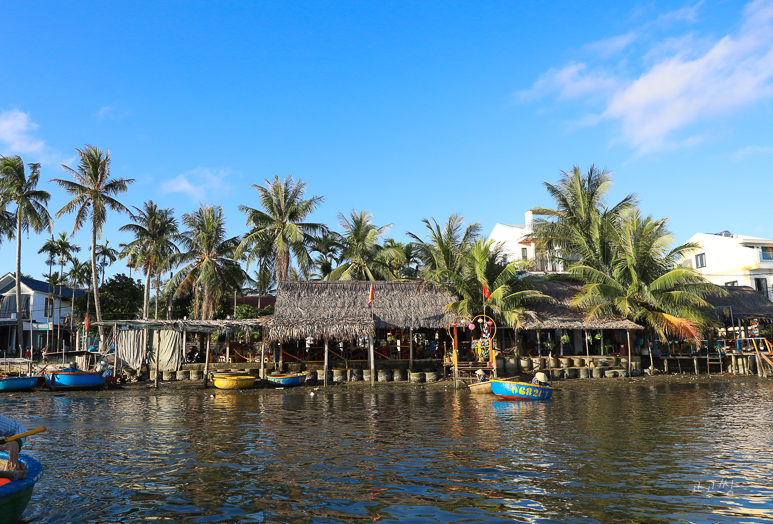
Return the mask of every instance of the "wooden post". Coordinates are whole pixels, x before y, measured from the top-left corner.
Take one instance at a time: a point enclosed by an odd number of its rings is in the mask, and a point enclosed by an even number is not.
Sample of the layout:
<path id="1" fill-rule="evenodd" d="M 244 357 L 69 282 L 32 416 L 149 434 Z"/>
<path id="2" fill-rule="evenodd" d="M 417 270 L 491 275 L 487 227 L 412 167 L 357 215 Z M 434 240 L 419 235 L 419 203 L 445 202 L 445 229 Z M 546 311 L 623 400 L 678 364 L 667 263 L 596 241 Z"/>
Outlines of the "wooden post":
<path id="1" fill-rule="evenodd" d="M 328 364 L 328 339 L 326 336 L 324 339 L 324 387 L 327 387 L 329 365 Z"/>
<path id="2" fill-rule="evenodd" d="M 204 388 L 208 387 L 208 373 L 209 369 L 210 351 L 210 347 L 211 337 L 209 333 L 207 333 L 206 350 L 205 357 L 204 380 Z"/>
<path id="3" fill-rule="evenodd" d="M 187 333 L 185 329 L 183 329 L 182 336 L 182 349 L 183 359 L 185 359 L 186 355 L 187 335 Z"/>
<path id="4" fill-rule="evenodd" d="M 585 340 L 586 352 L 586 366 L 588 369 L 588 378 L 592 378 L 590 365 L 589 344 L 588 339 L 587 330 L 583 330 L 583 335 Z"/>
<path id="5" fill-rule="evenodd" d="M 458 354 L 457 331 L 457 327 L 454 327 L 453 331 L 452 348 L 453 359 L 455 388 L 458 388 L 459 379 L 458 364 Z"/>
<path id="6" fill-rule="evenodd" d="M 265 379 L 265 340 L 261 340 L 261 346 L 260 369 L 260 379 L 263 380 Z M 265 338 L 265 331 L 264 329 L 263 335 Z"/>
<path id="7" fill-rule="evenodd" d="M 409 330 L 410 343 L 409 344 L 409 374 L 413 367 L 413 350 L 414 346 L 413 337 L 413 330 L 412 326 Z"/>
<path id="8" fill-rule="evenodd" d="M 631 335 L 630 330 L 626 330 L 627 335 L 628 351 L 628 374 L 629 378 L 631 377 L 632 363 L 632 356 L 633 356 L 632 352 Z"/>
<path id="9" fill-rule="evenodd" d="M 375 385 L 375 369 L 374 346 L 374 336 L 370 335 L 369 338 L 369 356 L 371 376 L 371 385 Z"/>
<path id="10" fill-rule="evenodd" d="M 155 351 L 156 374 L 155 378 L 154 387 L 157 388 L 159 383 L 160 365 L 160 354 L 161 334 L 160 329 L 156 329 L 157 337 L 156 336 L 157 343 Z"/>

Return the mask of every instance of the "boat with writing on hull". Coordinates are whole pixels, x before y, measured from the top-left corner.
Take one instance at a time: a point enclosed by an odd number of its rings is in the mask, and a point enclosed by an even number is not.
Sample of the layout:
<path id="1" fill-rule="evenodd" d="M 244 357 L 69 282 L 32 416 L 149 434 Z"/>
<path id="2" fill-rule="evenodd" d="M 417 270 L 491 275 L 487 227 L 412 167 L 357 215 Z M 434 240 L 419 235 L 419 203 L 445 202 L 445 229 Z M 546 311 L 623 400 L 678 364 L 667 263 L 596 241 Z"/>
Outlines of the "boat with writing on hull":
<path id="1" fill-rule="evenodd" d="M 302 385 L 306 379 L 306 375 L 301 373 L 283 373 L 281 374 L 270 375 L 266 377 L 269 382 L 275 385 L 287 387 L 298 386 Z"/>
<path id="2" fill-rule="evenodd" d="M 492 393 L 503 399 L 524 401 L 535 400 L 547 400 L 551 399 L 554 391 L 552 387 L 520 382 L 495 379 L 490 381 Z"/>

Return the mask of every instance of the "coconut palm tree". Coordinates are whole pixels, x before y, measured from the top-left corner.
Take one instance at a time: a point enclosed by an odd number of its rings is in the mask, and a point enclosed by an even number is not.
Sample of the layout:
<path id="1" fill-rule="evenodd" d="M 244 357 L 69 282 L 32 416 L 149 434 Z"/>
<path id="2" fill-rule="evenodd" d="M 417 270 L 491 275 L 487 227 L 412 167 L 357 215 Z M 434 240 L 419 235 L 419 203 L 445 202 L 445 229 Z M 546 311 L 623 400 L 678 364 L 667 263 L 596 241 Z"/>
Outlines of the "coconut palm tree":
<path id="1" fill-rule="evenodd" d="M 181 221 L 187 230 L 182 233 L 180 239 L 181 252 L 171 256 L 171 265 L 180 267 L 167 284 L 167 289 L 175 292 L 177 296 L 190 292 L 194 293 L 194 316 L 204 319 L 211 319 L 218 301 L 229 290 L 238 289 L 246 279 L 245 272 L 234 259 L 240 241 L 239 237 L 226 237 L 225 220 L 221 206 L 214 207 L 202 204 L 198 210 L 191 214 L 184 214 Z"/>
<path id="2" fill-rule="evenodd" d="M 277 175 L 272 181 L 265 179 L 264 186 L 253 185 L 259 195 L 260 210 L 240 205 L 239 210 L 247 215 L 247 225 L 252 228 L 245 236 L 238 248 L 238 253 L 248 253 L 248 265 L 260 256 L 263 244 L 269 242 L 273 251 L 276 280 L 280 282 L 287 279 L 292 254 L 301 266 L 306 267 L 310 266 L 308 247 L 313 235 L 324 232 L 327 228 L 322 224 L 303 222 L 323 202 L 323 197 L 315 196 L 305 200 L 306 183 L 299 179 L 296 183 L 289 174 L 282 182 Z"/>
<path id="3" fill-rule="evenodd" d="M 648 216 L 644 217 L 634 208 L 622 214 L 620 224 L 613 230 L 611 275 L 588 265 L 575 265 L 570 272 L 585 283 L 581 293 L 574 298 L 575 305 L 587 310 L 589 318 L 600 318 L 612 316 L 623 316 L 633 321 L 647 323 L 663 341 L 669 335 L 698 340 L 702 331 L 712 323 L 711 307 L 703 298 L 710 293 L 720 294 L 725 293 L 722 289 L 706 280 L 693 269 L 682 267 L 678 264 L 700 246 L 693 243 L 687 243 L 671 248 L 674 238 L 667 228 L 667 219 L 655 220 Z"/>
<path id="4" fill-rule="evenodd" d="M 310 247 L 310 251 L 318 254 L 313 261 L 317 277 L 322 280 L 327 280 L 330 274 L 341 261 L 341 254 L 343 247 L 343 239 L 338 233 L 330 231 L 325 231 L 320 235 L 313 238 Z"/>
<path id="5" fill-rule="evenodd" d="M 143 209 L 135 207 L 136 213 L 132 213 L 131 217 L 134 222 L 121 227 L 120 230 L 134 234 L 135 239 L 127 244 L 121 255 L 125 257 L 135 257 L 146 273 L 143 309 L 143 318 L 148 319 L 150 278 L 154 271 L 158 274 L 166 268 L 171 255 L 180 251 L 175 242 L 180 239 L 177 221 L 173 216 L 174 210 L 170 208 L 159 208 L 152 200 L 145 203 Z M 157 298 L 158 296 L 158 278 L 156 280 Z"/>
<path id="6" fill-rule="evenodd" d="M 636 206 L 638 199 L 635 194 L 630 194 L 611 208 L 607 208 L 607 198 L 612 186 L 611 173 L 605 169 L 601 171 L 592 164 L 585 175 L 576 165 L 570 172 L 562 171 L 562 179 L 556 184 L 544 183 L 555 204 L 555 209 L 537 207 L 532 209 L 534 215 L 540 217 L 534 220 L 532 236 L 537 240 L 537 249 L 551 260 L 561 262 L 566 270 L 579 261 L 583 265 L 591 267 L 611 275 L 613 254 L 611 248 L 611 237 L 622 213 Z"/>
<path id="7" fill-rule="evenodd" d="M 482 231 L 479 223 L 475 223 L 465 226 L 464 217 L 458 214 L 452 214 L 442 226 L 433 218 L 422 220 L 428 232 L 424 240 L 414 233 L 408 232 L 408 236 L 414 240 L 413 245 L 421 264 L 419 268 L 421 276 L 426 279 L 438 282 L 442 282 L 446 277 L 447 271 L 458 275 L 462 274 L 467 263 L 467 255 Z"/>
<path id="8" fill-rule="evenodd" d="M 342 262 L 329 275 L 329 280 L 393 280 L 394 276 L 385 261 L 400 255 L 395 248 L 385 248 L 380 242 L 381 238 L 388 232 L 392 224 L 379 227 L 372 223 L 372 214 L 366 211 L 357 212 L 353 209 L 347 219 L 342 213 L 338 214 L 339 224 L 343 231 L 341 236 L 343 248 L 341 256 Z"/>
<path id="9" fill-rule="evenodd" d="M 87 288 L 87 302 L 85 314 L 86 316 L 90 308 L 90 294 L 88 288 L 89 284 L 91 281 L 91 265 L 87 262 L 81 262 L 76 258 L 72 258 L 70 270 L 66 276 L 74 290 L 75 289 L 80 289 Z M 75 317 L 75 302 L 73 299 L 73 310 L 72 314 L 74 320 Z"/>
<path id="10" fill-rule="evenodd" d="M 62 288 L 63 284 L 67 282 L 64 281 L 64 267 L 65 263 L 72 262 L 74 253 L 80 252 L 80 247 L 69 242 L 69 238 L 65 232 L 60 232 L 58 238 L 53 241 L 55 245 L 57 258 L 60 266 L 60 270 L 59 274 L 63 276 L 59 289 L 59 320 L 57 323 L 58 329 L 57 327 L 58 336 L 57 338 L 58 344 L 61 344 L 61 317 L 62 295 L 63 295 Z"/>
<path id="11" fill-rule="evenodd" d="M 534 290 L 530 279 L 518 277 L 521 267 L 519 261 L 507 262 L 501 247 L 492 240 L 477 239 L 470 250 L 466 253 L 464 269 L 460 272 L 445 270 L 437 274 L 442 277 L 440 283 L 459 299 L 447 306 L 447 311 L 472 317 L 484 312 L 484 303 L 486 313 L 496 320 L 498 324 L 516 329 L 520 328 L 526 308 L 530 303 L 547 297 Z M 484 296 L 484 285 L 490 296 L 490 298 Z"/>
<path id="12" fill-rule="evenodd" d="M 418 257 L 418 252 L 414 243 L 408 243 L 398 242 L 391 238 L 384 240 L 384 247 L 388 249 L 393 255 L 385 260 L 385 261 L 393 275 L 399 279 L 414 279 L 418 277 L 420 260 Z"/>
<path id="13" fill-rule="evenodd" d="M 40 177 L 40 163 L 28 163 L 30 173 L 27 177 L 23 160 L 19 156 L 9 157 L 2 156 L 0 160 L 0 206 L 4 209 L 9 205 L 16 204 L 16 209 L 14 215 L 16 226 L 15 236 L 17 241 L 16 260 L 16 279 L 17 343 L 20 348 L 23 343 L 23 324 L 20 281 L 21 271 L 21 246 L 22 232 L 31 229 L 38 234 L 44 230 L 51 231 L 52 221 L 46 206 L 51 195 L 47 192 L 36 188 Z"/>
<path id="14" fill-rule="evenodd" d="M 105 283 L 105 274 L 106 268 L 110 266 L 118 260 L 119 256 L 119 251 L 109 246 L 109 240 L 106 239 L 105 244 L 97 244 L 96 249 L 96 258 L 100 260 L 99 267 L 101 270 L 101 275 L 99 279 L 99 283 Z"/>
<path id="15" fill-rule="evenodd" d="M 38 252 L 38 254 L 46 254 L 47 258 L 46 263 L 49 267 L 49 272 L 48 277 L 46 280 L 49 284 L 48 294 L 47 296 L 50 306 L 50 310 L 46 307 L 46 313 L 47 323 L 52 323 L 54 299 L 54 289 L 51 284 L 52 274 L 52 268 L 56 263 L 57 246 L 53 233 L 51 239 L 46 241 Z M 47 347 L 50 347 L 51 339 L 50 341 L 51 331 L 50 327 L 48 327 L 46 335 L 46 343 Z"/>
<path id="16" fill-rule="evenodd" d="M 107 209 L 118 212 L 128 212 L 128 209 L 114 197 L 119 194 L 125 193 L 134 179 L 110 178 L 110 150 L 105 152 L 95 146 L 87 145 L 82 149 L 76 149 L 80 162 L 75 170 L 65 165 L 61 166 L 73 176 L 74 181 L 59 179 L 51 180 L 56 183 L 74 198 L 56 213 L 57 218 L 75 211 L 75 222 L 73 233 L 79 230 L 90 216 L 92 224 L 91 258 L 92 270 L 92 282 L 95 300 L 95 308 L 99 329 L 100 349 L 104 351 L 106 343 L 99 299 L 96 264 L 97 237 L 101 237 L 102 230 L 107 218 Z"/>

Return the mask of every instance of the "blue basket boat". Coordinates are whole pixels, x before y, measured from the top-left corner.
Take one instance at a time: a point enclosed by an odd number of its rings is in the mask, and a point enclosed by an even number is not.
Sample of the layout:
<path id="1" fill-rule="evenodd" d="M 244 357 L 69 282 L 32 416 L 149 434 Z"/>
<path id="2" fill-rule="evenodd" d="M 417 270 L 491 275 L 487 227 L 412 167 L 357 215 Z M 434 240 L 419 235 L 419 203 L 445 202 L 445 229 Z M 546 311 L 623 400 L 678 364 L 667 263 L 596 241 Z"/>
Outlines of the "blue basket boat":
<path id="1" fill-rule="evenodd" d="M 41 477 L 43 472 L 43 467 L 38 461 L 26 455 L 20 454 L 19 459 L 27 468 L 27 475 L 26 479 L 16 480 L 0 486 L 0 524 L 14 524 L 20 520 L 31 498 L 33 491 L 35 485 Z M 8 456 L 7 452 L 0 452 L 0 459 L 7 460 Z"/>
<path id="2" fill-rule="evenodd" d="M 299 386 L 303 384 L 306 378 L 306 375 L 301 373 L 283 373 L 285 374 L 271 375 L 266 377 L 268 381 L 276 385 L 284 386 L 286 387 Z"/>
<path id="3" fill-rule="evenodd" d="M 44 377 L 31 376 L 33 377 L 0 377 L 0 392 L 8 392 L 29 391 L 33 389 L 38 385 L 39 380 Z"/>
<path id="4" fill-rule="evenodd" d="M 46 386 L 53 390 L 83 390 L 100 389 L 105 385 L 107 378 L 103 372 L 91 371 L 83 371 L 72 368 L 66 368 L 60 371 L 46 373 Z"/>
<path id="5" fill-rule="evenodd" d="M 503 399 L 516 400 L 548 400 L 552 398 L 553 392 L 553 388 L 548 386 L 541 386 L 528 383 L 494 379 L 490 381 L 491 383 L 491 392 Z"/>

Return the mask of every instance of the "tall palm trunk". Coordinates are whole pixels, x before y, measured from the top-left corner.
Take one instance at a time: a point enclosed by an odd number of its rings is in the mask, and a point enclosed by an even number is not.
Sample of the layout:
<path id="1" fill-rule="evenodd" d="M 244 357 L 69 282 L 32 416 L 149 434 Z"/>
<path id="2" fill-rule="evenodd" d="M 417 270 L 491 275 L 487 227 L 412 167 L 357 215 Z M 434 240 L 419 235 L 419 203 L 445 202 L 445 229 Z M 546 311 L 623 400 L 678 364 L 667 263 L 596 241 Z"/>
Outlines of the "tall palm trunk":
<path id="1" fill-rule="evenodd" d="M 152 269 L 152 265 L 148 264 L 145 281 L 144 293 L 143 310 L 143 318 L 148 320 L 149 310 L 149 296 L 150 282 Z"/>
<path id="2" fill-rule="evenodd" d="M 48 307 L 46 310 L 47 327 L 46 340 L 46 345 L 50 351 L 51 337 L 51 332 L 52 328 L 51 324 L 53 315 L 53 308 L 54 304 L 53 299 L 53 294 L 51 282 L 52 270 L 52 264 L 49 264 L 49 277 L 48 281 L 49 285 L 49 289 L 48 298 L 50 302 L 50 315 Z"/>
<path id="3" fill-rule="evenodd" d="M 91 260 L 92 270 L 92 285 L 94 286 L 95 308 L 96 317 L 97 317 L 99 337 L 99 350 L 104 352 L 106 348 L 105 343 L 104 327 L 101 323 L 102 319 L 101 314 L 101 309 L 99 300 L 98 283 L 98 275 L 96 267 L 96 257 L 95 252 L 97 236 L 97 229 L 96 224 L 94 221 L 92 229 Z"/>
<path id="4" fill-rule="evenodd" d="M 59 301 L 58 314 L 58 319 L 57 326 L 58 324 L 57 333 L 57 345 L 60 346 L 64 347 L 62 341 L 61 315 L 62 297 L 63 291 L 62 287 L 63 273 L 63 268 L 64 260 L 63 257 L 60 261 Z"/>
<path id="5" fill-rule="evenodd" d="M 21 288 L 20 284 L 21 272 L 21 225 L 22 219 L 21 214 L 21 209 L 17 209 L 17 230 L 16 234 L 17 238 L 16 267 L 16 283 L 15 290 L 16 294 L 17 326 L 16 342 L 18 347 L 23 346 L 23 338 L 24 334 L 23 329 L 23 324 L 21 298 Z"/>

